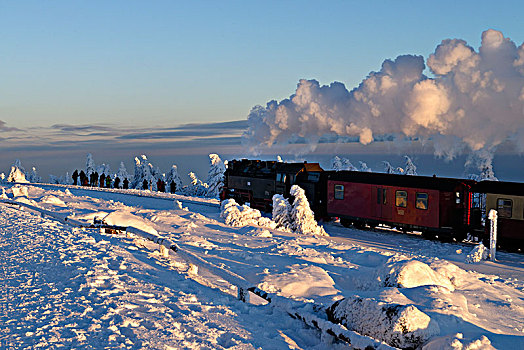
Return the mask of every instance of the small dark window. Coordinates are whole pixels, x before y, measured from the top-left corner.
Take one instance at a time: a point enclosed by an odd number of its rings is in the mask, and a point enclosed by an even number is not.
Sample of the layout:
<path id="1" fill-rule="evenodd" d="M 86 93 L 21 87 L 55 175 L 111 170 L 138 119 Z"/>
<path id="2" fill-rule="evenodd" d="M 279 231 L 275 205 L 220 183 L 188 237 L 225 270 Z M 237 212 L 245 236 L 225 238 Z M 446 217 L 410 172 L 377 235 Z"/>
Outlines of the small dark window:
<path id="1" fill-rule="evenodd" d="M 395 203 L 397 207 L 407 207 L 407 192 L 405 191 L 396 191 L 396 199 Z"/>
<path id="2" fill-rule="evenodd" d="M 320 174 L 318 173 L 308 173 L 308 181 L 314 182 L 318 182 L 319 180 Z"/>
<path id="3" fill-rule="evenodd" d="M 377 189 L 377 204 L 381 204 L 382 202 L 382 191 L 381 189 Z"/>
<path id="4" fill-rule="evenodd" d="M 277 173 L 276 177 L 276 181 L 278 182 L 282 182 L 282 175 L 281 173 Z"/>
<path id="5" fill-rule="evenodd" d="M 498 216 L 504 218 L 511 218 L 512 216 L 512 200 L 508 199 L 498 198 L 497 201 L 497 206 Z"/>
<path id="6" fill-rule="evenodd" d="M 428 208 L 428 194 L 426 193 L 416 193 L 416 205 L 415 205 L 417 209 L 427 210 Z"/>
<path id="7" fill-rule="evenodd" d="M 334 198 L 337 199 L 341 200 L 344 199 L 344 186 L 342 185 L 335 185 L 334 190 Z"/>

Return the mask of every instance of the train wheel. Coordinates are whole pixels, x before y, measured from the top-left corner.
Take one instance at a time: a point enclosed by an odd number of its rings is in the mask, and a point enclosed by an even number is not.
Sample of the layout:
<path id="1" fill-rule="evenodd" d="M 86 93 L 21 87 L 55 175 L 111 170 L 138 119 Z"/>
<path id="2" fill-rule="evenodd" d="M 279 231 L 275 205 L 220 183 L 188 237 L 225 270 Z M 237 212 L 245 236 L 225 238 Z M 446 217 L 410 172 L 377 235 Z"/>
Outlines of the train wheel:
<path id="1" fill-rule="evenodd" d="M 353 225 L 356 229 L 362 230 L 365 229 L 365 223 L 361 222 L 354 222 Z"/>
<path id="2" fill-rule="evenodd" d="M 350 227 L 352 223 L 351 222 L 351 221 L 347 219 L 342 218 L 341 217 L 340 222 L 344 227 Z"/>

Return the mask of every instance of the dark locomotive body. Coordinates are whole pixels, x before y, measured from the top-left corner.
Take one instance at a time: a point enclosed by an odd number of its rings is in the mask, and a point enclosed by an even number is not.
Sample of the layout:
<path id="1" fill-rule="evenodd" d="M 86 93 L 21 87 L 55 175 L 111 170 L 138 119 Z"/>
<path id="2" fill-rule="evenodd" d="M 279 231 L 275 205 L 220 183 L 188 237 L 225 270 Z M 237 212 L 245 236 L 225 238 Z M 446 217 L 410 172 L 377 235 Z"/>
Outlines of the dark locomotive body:
<path id="1" fill-rule="evenodd" d="M 327 207 L 327 215 L 333 217 L 339 217 L 343 225 L 347 226 L 351 224 L 362 227 L 367 224 L 372 227 L 382 224 L 396 227 L 403 230 L 416 230 L 428 235 L 445 235 L 456 238 L 465 237 L 466 233 L 481 225 L 480 220 L 475 220 L 476 216 L 472 215 L 472 204 L 471 187 L 475 182 L 470 180 L 430 177 L 346 171 L 331 171 L 323 173 L 326 177 Z"/>
<path id="2" fill-rule="evenodd" d="M 323 170 L 318 163 L 287 163 L 272 161 L 266 161 L 241 159 L 229 161 L 227 166 L 223 190 L 221 194 L 221 199 L 233 198 L 240 204 L 249 203 L 250 207 L 266 211 L 271 211 L 272 201 L 273 194 L 281 194 L 287 198 L 292 185 L 296 184 L 305 190 L 308 199 L 313 210 L 316 214 L 321 215 L 322 201 L 322 189 L 320 183 L 320 175 Z"/>

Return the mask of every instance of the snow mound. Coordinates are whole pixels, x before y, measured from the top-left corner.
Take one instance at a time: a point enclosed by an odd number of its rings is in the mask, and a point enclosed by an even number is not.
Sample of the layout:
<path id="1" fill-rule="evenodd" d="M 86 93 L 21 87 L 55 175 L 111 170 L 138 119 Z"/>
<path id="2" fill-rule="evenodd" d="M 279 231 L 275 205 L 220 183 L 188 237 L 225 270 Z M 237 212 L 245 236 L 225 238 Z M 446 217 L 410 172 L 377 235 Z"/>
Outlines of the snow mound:
<path id="1" fill-rule="evenodd" d="M 440 329 L 437 322 L 433 320 L 427 315 L 412 305 L 389 304 L 381 302 L 368 298 L 361 298 L 357 296 L 351 296 L 338 301 L 328 308 L 327 314 L 330 321 L 343 324 L 349 329 L 385 342 L 392 346 L 403 348 L 417 348 L 432 337 L 440 333 Z"/>
<path id="2" fill-rule="evenodd" d="M 69 196 L 73 196 L 72 191 L 71 193 L 69 189 L 66 189 L 64 192 L 65 195 Z"/>
<path id="3" fill-rule="evenodd" d="M 308 298 L 314 296 L 319 296 L 334 295 L 338 294 L 338 290 L 334 287 L 335 283 L 329 274 L 323 269 L 317 266 L 293 264 L 288 272 L 281 274 L 264 276 L 264 282 L 260 284 L 259 288 L 271 293 L 278 293 L 286 297 L 303 297 Z"/>
<path id="4" fill-rule="evenodd" d="M 437 272 L 423 262 L 416 260 L 409 260 L 407 261 L 398 261 L 387 264 L 379 272 L 379 277 L 385 287 L 411 288 L 428 285 L 435 285 L 444 287 L 454 292 L 454 287 L 449 278 Z"/>
<path id="5" fill-rule="evenodd" d="M 465 262 L 470 264 L 477 263 L 488 258 L 488 254 L 489 252 L 487 248 L 481 243 L 480 243 L 472 249 L 472 251 L 466 256 L 465 261 Z"/>
<path id="6" fill-rule="evenodd" d="M 52 195 L 49 195 L 42 197 L 41 202 L 43 203 L 50 204 L 58 206 L 65 207 L 66 206 L 65 202 L 58 198 L 58 197 Z"/>
<path id="7" fill-rule="evenodd" d="M 269 230 L 261 228 L 257 228 L 246 232 L 254 237 L 270 238 L 273 237 L 273 236 Z"/>
<path id="8" fill-rule="evenodd" d="M 490 340 L 486 336 L 482 336 L 478 339 L 470 340 L 464 339 L 463 333 L 456 333 L 455 335 L 451 335 L 440 337 L 435 338 L 430 341 L 422 347 L 422 350 L 485 350 L 493 350 L 495 349 L 491 344 Z"/>
<path id="9" fill-rule="evenodd" d="M 183 207 L 183 203 L 181 201 L 177 200 L 174 201 L 175 208 L 180 210 L 189 211 L 188 207 Z"/>
<path id="10" fill-rule="evenodd" d="M 259 210 L 253 209 L 246 205 L 241 206 L 237 204 L 234 199 L 230 199 L 222 201 L 221 206 L 221 212 L 220 216 L 225 219 L 224 220 L 227 225 L 235 227 L 241 227 L 249 225 L 254 225 L 272 228 L 275 228 L 275 223 L 268 218 L 262 217 Z"/>
<path id="11" fill-rule="evenodd" d="M 123 211 L 114 211 L 103 218 L 103 220 L 106 224 L 111 225 L 129 227 L 133 227 L 152 234 L 156 235 L 158 234 L 157 230 L 152 227 L 150 222 L 144 219 L 129 212 Z"/>
<path id="12" fill-rule="evenodd" d="M 28 197 L 28 188 L 25 186 L 20 186 L 16 185 L 11 188 L 11 191 L 14 197 L 19 197 L 23 196 L 24 197 Z"/>

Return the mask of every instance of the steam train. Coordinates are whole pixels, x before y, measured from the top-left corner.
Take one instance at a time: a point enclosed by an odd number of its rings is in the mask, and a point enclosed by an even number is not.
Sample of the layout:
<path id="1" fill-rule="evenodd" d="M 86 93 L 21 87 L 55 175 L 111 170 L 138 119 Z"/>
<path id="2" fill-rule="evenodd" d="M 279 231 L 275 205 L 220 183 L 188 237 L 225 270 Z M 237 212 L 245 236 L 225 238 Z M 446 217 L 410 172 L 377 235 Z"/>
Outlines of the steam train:
<path id="1" fill-rule="evenodd" d="M 486 216 L 492 208 L 498 210 L 498 241 L 501 246 L 513 248 L 524 248 L 524 183 L 485 181 L 437 177 L 417 176 L 351 171 L 324 171 L 318 163 L 285 163 L 281 162 L 241 159 L 228 162 L 221 199 L 231 198 L 242 204 L 246 203 L 253 207 L 267 212 L 271 210 L 273 194 L 281 194 L 288 198 L 291 186 L 295 184 L 303 188 L 317 219 L 339 218 L 342 225 L 360 228 L 384 225 L 404 231 L 419 231 L 424 236 L 430 238 L 450 239 L 461 241 L 469 235 L 485 240 L 489 237 L 489 223 Z"/>

